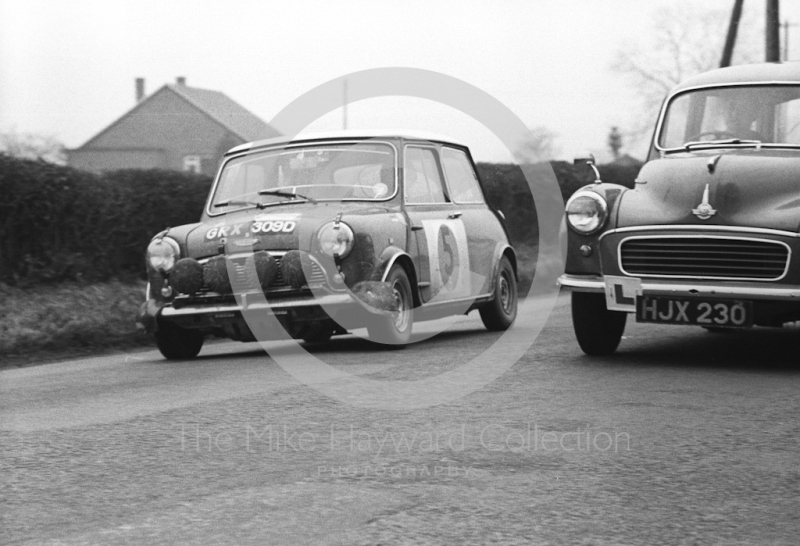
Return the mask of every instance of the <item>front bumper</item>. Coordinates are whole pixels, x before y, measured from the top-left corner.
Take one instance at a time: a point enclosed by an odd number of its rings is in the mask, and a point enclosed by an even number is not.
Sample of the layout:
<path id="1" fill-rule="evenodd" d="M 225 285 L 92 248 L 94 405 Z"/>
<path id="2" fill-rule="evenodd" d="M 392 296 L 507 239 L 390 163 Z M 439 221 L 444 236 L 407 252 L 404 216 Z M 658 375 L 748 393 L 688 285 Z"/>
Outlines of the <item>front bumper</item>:
<path id="1" fill-rule="evenodd" d="M 271 312 L 276 315 L 286 314 L 288 310 L 317 308 L 316 307 L 335 310 L 356 305 L 356 301 L 348 294 L 331 294 L 316 298 L 306 295 L 281 299 L 276 301 L 269 302 L 262 296 L 257 299 L 252 297 L 248 298 L 249 294 L 241 294 L 238 303 L 197 305 L 184 306 L 180 307 L 166 306 L 161 309 L 160 317 L 167 319 L 178 317 L 213 315 L 232 313 L 240 313 L 244 311 L 255 311 Z"/>
<path id="2" fill-rule="evenodd" d="M 646 296 L 678 296 L 711 298 L 761 300 L 791 302 L 800 303 L 800 286 L 796 285 L 775 284 L 769 285 L 753 282 L 724 282 L 665 280 L 642 279 L 642 293 Z M 560 277 L 558 281 L 559 286 L 571 291 L 605 293 L 605 284 L 602 276 L 578 275 L 565 274 Z"/>
<path id="3" fill-rule="evenodd" d="M 394 300 L 382 282 L 362 282 L 351 291 L 336 291 L 320 288 L 313 291 L 306 289 L 299 293 L 270 298 L 262 292 L 241 293 L 235 296 L 214 295 L 209 297 L 193 298 L 182 297 L 172 302 L 161 302 L 150 298 L 141 306 L 137 319 L 140 330 L 151 333 L 159 328 L 159 324 L 169 322 L 182 328 L 199 330 L 243 341 L 254 341 L 249 321 L 256 320 L 264 327 L 263 317 L 271 316 L 277 319 L 283 329 L 293 337 L 301 337 L 309 330 L 324 325 L 335 333 L 344 333 L 349 330 L 365 326 L 387 311 L 394 311 Z M 284 337 L 279 332 L 276 338 Z"/>

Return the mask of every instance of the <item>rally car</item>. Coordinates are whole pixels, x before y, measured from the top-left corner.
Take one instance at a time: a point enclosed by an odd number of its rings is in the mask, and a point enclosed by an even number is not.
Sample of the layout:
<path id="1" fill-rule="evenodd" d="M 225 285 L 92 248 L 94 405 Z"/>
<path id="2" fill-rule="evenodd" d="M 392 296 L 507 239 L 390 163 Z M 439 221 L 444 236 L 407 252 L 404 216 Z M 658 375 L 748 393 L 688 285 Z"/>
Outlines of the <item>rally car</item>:
<path id="1" fill-rule="evenodd" d="M 478 311 L 487 329 L 506 330 L 514 322 L 517 310 L 517 259 L 505 229 L 503 215 L 488 205 L 468 147 L 444 140 L 411 135 L 337 135 L 264 140 L 239 146 L 226 153 L 199 223 L 172 227 L 156 235 L 147 248 L 146 265 L 149 282 L 146 299 L 137 317 L 141 328 L 154 334 L 160 351 L 168 359 L 195 358 L 209 334 L 244 341 L 278 339 L 287 336 L 310 343 L 326 341 L 333 336 L 366 327 L 370 339 L 388 346 L 401 347 L 410 341 L 413 322 Z"/>

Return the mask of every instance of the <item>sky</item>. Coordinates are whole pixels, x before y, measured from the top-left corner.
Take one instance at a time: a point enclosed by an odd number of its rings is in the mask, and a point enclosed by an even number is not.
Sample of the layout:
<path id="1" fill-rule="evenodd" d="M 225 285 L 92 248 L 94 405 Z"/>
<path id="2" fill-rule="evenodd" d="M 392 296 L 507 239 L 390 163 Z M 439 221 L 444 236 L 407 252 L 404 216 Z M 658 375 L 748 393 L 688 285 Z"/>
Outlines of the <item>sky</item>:
<path id="1" fill-rule="evenodd" d="M 70 148 L 78 147 L 134 106 L 134 79 L 144 77 L 148 94 L 182 75 L 190 86 L 222 91 L 267 122 L 299 95 L 328 81 L 356 71 L 382 67 L 414 67 L 440 72 L 481 88 L 513 111 L 528 126 L 543 126 L 556 133 L 558 157 L 568 159 L 589 150 L 601 160 L 611 158 L 606 142 L 610 126 L 626 127 L 641 120 L 635 89 L 610 67 L 618 49 L 647 43 L 655 12 L 660 6 L 692 3 L 682 0 L 546 0 L 477 2 L 468 0 L 328 1 L 84 0 L 0 0 L 0 130 L 52 135 Z M 469 145 L 478 160 L 509 161 L 512 153 L 486 128 L 462 112 L 427 99 L 388 96 L 354 103 L 348 107 L 348 129 L 416 129 L 447 135 Z M 330 131 L 342 128 L 341 109 L 316 120 L 308 131 Z M 800 24 L 800 2 L 781 1 L 781 17 Z M 800 59 L 800 30 L 799 26 L 790 33 L 790 59 Z M 702 0 L 704 5 L 730 10 L 734 0 Z M 745 9 L 763 9 L 764 0 L 747 0 Z M 641 145 L 622 150 L 642 158 L 646 149 Z"/>

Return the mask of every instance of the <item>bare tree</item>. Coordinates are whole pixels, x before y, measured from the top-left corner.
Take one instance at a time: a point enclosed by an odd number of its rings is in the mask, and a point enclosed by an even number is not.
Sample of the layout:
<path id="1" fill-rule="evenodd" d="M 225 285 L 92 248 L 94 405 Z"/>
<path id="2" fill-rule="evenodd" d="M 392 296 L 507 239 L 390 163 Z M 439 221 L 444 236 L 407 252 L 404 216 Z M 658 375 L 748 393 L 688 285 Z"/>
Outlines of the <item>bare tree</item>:
<path id="1" fill-rule="evenodd" d="M 530 127 L 531 134 L 529 138 L 520 144 L 514 154 L 516 160 L 521 163 L 533 163 L 550 160 L 561 151 L 556 141 L 558 135 L 544 126 Z"/>
<path id="2" fill-rule="evenodd" d="M 643 137 L 649 135 L 659 107 L 670 89 L 688 77 L 719 67 L 731 14 L 729 9 L 709 9 L 694 3 L 684 3 L 658 9 L 654 14 L 648 43 L 626 43 L 618 50 L 611 68 L 626 79 L 638 95 L 641 117 L 623 131 L 630 141 L 640 143 Z M 744 9 L 733 55 L 733 65 L 760 61 L 763 56 L 763 15 L 753 8 L 759 7 L 757 3 Z"/>
<path id="3" fill-rule="evenodd" d="M 53 136 L 33 133 L 20 133 L 13 126 L 10 130 L 0 133 L 0 151 L 4 152 L 15 157 L 30 159 L 40 159 L 62 165 L 66 164 L 66 157 L 65 146 Z"/>

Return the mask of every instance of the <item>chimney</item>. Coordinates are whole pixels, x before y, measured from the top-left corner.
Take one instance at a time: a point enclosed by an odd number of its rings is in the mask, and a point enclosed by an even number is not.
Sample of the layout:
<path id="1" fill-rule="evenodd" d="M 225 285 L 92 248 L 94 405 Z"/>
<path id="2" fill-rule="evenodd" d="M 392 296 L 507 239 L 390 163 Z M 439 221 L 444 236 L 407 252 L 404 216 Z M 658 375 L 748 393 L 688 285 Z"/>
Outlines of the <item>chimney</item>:
<path id="1" fill-rule="evenodd" d="M 180 76 L 176 78 L 176 81 L 177 85 L 182 86 L 186 86 L 186 77 Z"/>
<path id="2" fill-rule="evenodd" d="M 145 82 L 144 78 L 135 78 L 135 94 L 137 103 L 142 101 L 145 95 Z"/>

